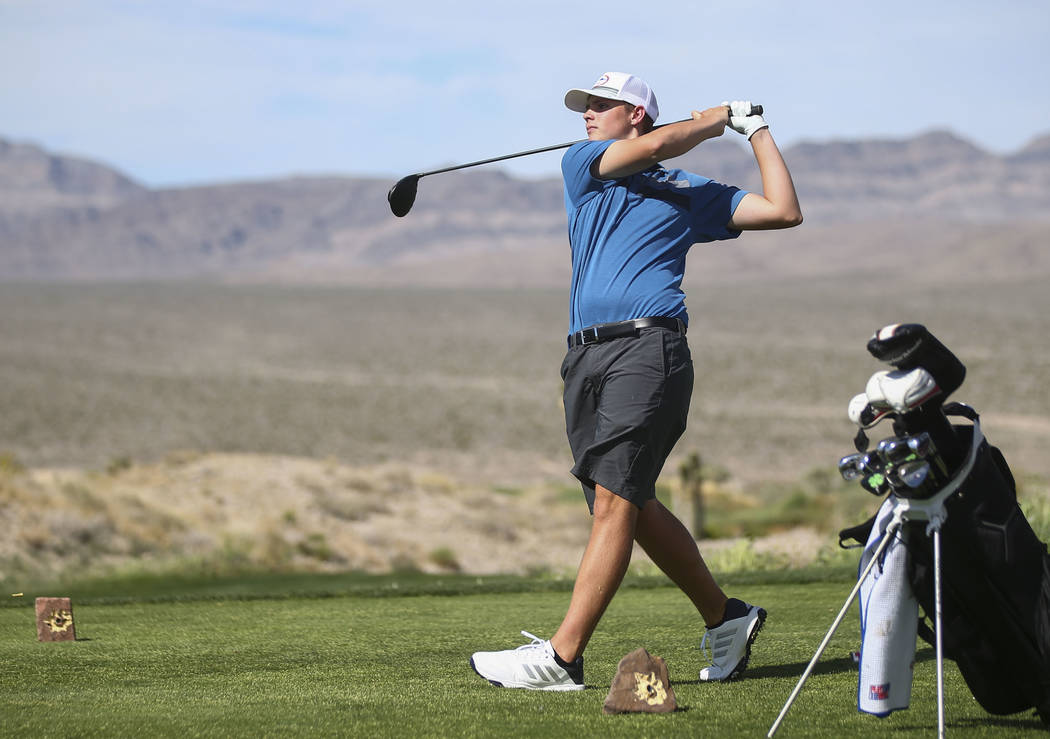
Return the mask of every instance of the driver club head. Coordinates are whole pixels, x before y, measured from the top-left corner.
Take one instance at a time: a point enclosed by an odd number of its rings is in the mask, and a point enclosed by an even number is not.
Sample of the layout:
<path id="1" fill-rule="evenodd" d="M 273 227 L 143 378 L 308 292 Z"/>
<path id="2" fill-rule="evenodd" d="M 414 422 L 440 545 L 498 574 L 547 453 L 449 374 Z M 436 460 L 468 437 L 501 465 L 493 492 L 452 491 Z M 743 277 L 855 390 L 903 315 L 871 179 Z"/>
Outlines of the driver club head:
<path id="1" fill-rule="evenodd" d="M 403 178 L 393 185 L 387 195 L 392 213 L 398 217 L 403 217 L 411 210 L 417 194 L 418 182 L 422 175 L 414 174 Z"/>

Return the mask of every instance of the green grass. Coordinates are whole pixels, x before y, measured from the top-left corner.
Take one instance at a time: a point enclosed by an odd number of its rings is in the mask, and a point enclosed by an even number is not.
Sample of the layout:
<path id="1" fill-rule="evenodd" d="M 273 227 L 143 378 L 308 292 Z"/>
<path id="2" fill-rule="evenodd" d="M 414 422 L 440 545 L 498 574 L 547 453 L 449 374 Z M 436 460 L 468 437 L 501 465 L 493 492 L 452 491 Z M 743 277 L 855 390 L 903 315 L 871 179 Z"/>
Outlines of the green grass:
<path id="1" fill-rule="evenodd" d="M 517 647 L 521 627 L 545 636 L 555 629 L 566 605 L 568 584 L 560 581 L 456 576 L 437 579 L 411 574 L 382 577 L 348 576 L 86 583 L 58 595 L 73 594 L 78 642 L 40 644 L 35 638 L 31 598 L 5 599 L 0 615 L 0 728 L 2 735 L 113 736 L 598 736 L 764 736 L 852 586 L 841 571 L 830 580 L 800 572 L 795 581 L 769 583 L 758 577 L 728 579 L 729 591 L 767 607 L 771 614 L 744 679 L 727 685 L 698 684 L 700 628 L 694 612 L 679 591 L 645 579 L 632 581 L 616 597 L 587 651 L 587 690 L 574 694 L 550 694 L 496 689 L 475 675 L 466 664 L 472 650 Z M 785 721 L 779 736 L 887 736 L 895 733 L 930 736 L 936 727 L 935 672 L 932 651 L 923 645 L 918 652 L 911 708 L 882 720 L 855 711 L 856 672 L 848 655 L 860 638 L 853 608 Z M 600 708 L 620 657 L 640 645 L 667 661 L 680 708 L 674 715 L 604 716 Z M 1045 736 L 1042 725 L 1025 713 L 1006 718 L 989 716 L 974 702 L 953 664 L 947 663 L 947 715 L 950 736 Z"/>

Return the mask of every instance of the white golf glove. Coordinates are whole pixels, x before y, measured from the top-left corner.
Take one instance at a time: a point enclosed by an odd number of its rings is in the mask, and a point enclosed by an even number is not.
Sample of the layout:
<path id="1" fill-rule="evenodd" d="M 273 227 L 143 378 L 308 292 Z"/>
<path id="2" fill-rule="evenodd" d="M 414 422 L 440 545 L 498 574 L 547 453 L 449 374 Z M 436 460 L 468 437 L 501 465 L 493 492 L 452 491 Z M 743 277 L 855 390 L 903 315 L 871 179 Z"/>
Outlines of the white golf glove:
<path id="1" fill-rule="evenodd" d="M 733 130 L 746 136 L 748 141 L 754 133 L 763 128 L 768 128 L 768 124 L 761 115 L 749 115 L 752 106 L 750 101 L 734 101 L 722 103 L 730 109 L 729 125 Z"/>

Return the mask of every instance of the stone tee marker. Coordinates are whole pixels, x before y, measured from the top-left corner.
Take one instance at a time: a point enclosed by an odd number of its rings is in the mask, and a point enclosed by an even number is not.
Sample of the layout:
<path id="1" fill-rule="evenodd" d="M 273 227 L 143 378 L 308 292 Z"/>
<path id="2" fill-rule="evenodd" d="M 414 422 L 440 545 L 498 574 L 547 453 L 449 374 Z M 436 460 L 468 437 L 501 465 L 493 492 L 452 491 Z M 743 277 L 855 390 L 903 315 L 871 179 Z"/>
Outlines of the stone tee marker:
<path id="1" fill-rule="evenodd" d="M 63 641 L 74 641 L 76 637 L 72 610 L 71 599 L 67 597 L 41 597 L 35 599 L 37 633 L 38 641 L 46 642 Z"/>
<path id="2" fill-rule="evenodd" d="M 619 663 L 617 672 L 603 706 L 603 712 L 607 714 L 629 713 L 633 712 L 666 713 L 674 712 L 677 708 L 675 694 L 670 684 L 668 669 L 664 660 L 659 657 L 653 657 L 643 648 L 638 648 L 624 657 Z"/>

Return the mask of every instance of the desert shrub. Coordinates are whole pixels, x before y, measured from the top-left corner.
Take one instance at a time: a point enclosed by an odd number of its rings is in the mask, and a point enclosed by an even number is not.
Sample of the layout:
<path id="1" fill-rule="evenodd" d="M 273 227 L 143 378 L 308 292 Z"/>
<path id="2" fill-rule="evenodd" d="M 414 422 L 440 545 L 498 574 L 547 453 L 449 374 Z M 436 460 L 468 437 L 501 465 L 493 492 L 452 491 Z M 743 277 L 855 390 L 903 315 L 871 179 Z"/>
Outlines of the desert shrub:
<path id="1" fill-rule="evenodd" d="M 1040 481 L 1025 480 L 1019 487 L 1018 495 L 1019 503 L 1028 520 L 1037 536 L 1044 542 L 1050 541 L 1050 497 L 1047 493 L 1045 484 Z"/>
<path id="2" fill-rule="evenodd" d="M 451 548 L 445 547 L 440 547 L 431 551 L 428 556 L 428 561 L 444 570 L 458 572 L 461 568 L 455 553 Z"/>
<path id="3" fill-rule="evenodd" d="M 7 475 L 19 474 L 25 471 L 25 466 L 13 452 L 0 452 L 0 474 Z"/>
<path id="4" fill-rule="evenodd" d="M 332 561 L 336 558 L 334 553 L 324 534 L 319 532 L 314 532 L 309 534 L 298 543 L 297 548 L 299 553 L 310 558 L 325 562 Z"/>
<path id="5" fill-rule="evenodd" d="M 111 476 L 115 476 L 131 468 L 133 464 L 131 458 L 126 456 L 120 456 L 112 459 L 106 466 L 106 473 Z"/>

